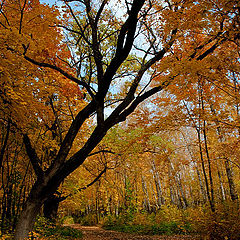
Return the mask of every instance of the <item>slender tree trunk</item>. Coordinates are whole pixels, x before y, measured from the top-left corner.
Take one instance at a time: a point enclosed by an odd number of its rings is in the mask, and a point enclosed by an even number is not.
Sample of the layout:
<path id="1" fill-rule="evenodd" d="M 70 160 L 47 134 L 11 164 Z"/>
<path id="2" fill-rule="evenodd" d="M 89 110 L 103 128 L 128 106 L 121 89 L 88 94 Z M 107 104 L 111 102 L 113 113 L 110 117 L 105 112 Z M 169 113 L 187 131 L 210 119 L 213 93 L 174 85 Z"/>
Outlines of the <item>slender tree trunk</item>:
<path id="1" fill-rule="evenodd" d="M 203 154 L 202 144 L 201 135 L 201 116 L 200 112 L 201 106 L 200 96 L 198 102 L 199 108 L 198 123 L 193 119 L 189 109 L 184 100 L 183 102 L 185 107 L 190 118 L 197 133 L 197 138 L 198 142 L 199 152 L 200 156 L 201 164 L 202 169 L 205 182 L 206 190 L 202 191 L 202 192 L 204 195 L 204 199 L 206 199 L 207 198 L 213 212 L 213 208 L 214 210 L 209 190 L 208 180 L 207 176 L 206 171 Z M 200 182 L 200 188 L 201 186 L 201 180 Z M 198 170 L 197 168 L 197 172 L 198 174 Z M 197 175 L 200 176 L 200 174 Z M 204 189 L 202 188 L 201 188 L 202 190 Z M 206 197 L 205 195 L 206 192 Z M 200 181 L 200 178 L 199 179 Z"/>
<path id="2" fill-rule="evenodd" d="M 177 200 L 177 198 L 174 190 L 173 177 L 171 165 L 170 160 L 168 160 L 168 169 L 169 185 L 170 195 L 171 203 L 175 205 L 178 205 Z"/>
<path id="3" fill-rule="evenodd" d="M 155 202 L 154 208 L 154 212 L 155 212 L 157 211 L 155 210 L 160 208 L 158 201 L 158 199 L 156 193 L 156 189 L 154 187 L 154 183 L 151 182 L 151 186 L 153 194 L 153 195 Z"/>
<path id="4" fill-rule="evenodd" d="M 206 125 L 205 119 L 203 122 L 203 129 L 204 139 L 205 149 L 207 157 L 208 164 L 209 178 L 210 183 L 211 197 L 211 208 L 214 213 L 215 210 L 215 206 L 214 193 L 213 182 L 212 173 L 211 160 L 209 154 L 207 142 Z"/>
<path id="5" fill-rule="evenodd" d="M 203 199 L 204 204 L 206 201 L 206 192 L 204 187 L 203 184 L 201 177 L 200 172 L 198 168 L 197 163 L 195 166 L 198 178 L 201 191 L 201 192 Z"/>
<path id="6" fill-rule="evenodd" d="M 160 208 L 164 203 L 164 199 L 163 196 L 161 183 L 160 179 L 159 174 L 156 168 L 155 162 L 156 161 L 152 160 L 152 168 L 153 176 L 155 184 L 157 195 L 157 204 Z"/>
<path id="7" fill-rule="evenodd" d="M 208 182 L 207 175 L 206 171 L 205 166 L 203 155 L 202 149 L 201 138 L 200 131 L 199 129 L 195 129 L 197 130 L 198 138 L 199 151 L 200 155 L 201 162 L 203 174 L 204 176 L 206 188 L 206 192 L 209 203 L 211 207 L 211 210 L 214 212 L 215 211 L 210 194 Z"/>
<path id="8" fill-rule="evenodd" d="M 215 207 L 214 192 L 213 183 L 212 170 L 211 161 L 208 148 L 207 133 L 206 125 L 206 121 L 207 120 L 203 119 L 203 134 L 205 150 L 207 158 L 208 166 L 209 180 L 210 184 L 211 198 L 210 205 L 211 203 L 211 208 L 212 212 L 215 212 Z M 204 107 L 203 90 L 203 81 L 202 84 L 199 80 L 199 110 L 200 108 L 203 115 L 204 117 L 205 105 Z"/>
<path id="9" fill-rule="evenodd" d="M 221 199 L 223 201 L 227 200 L 226 199 L 225 190 L 223 184 L 222 178 L 222 174 L 219 169 L 218 167 L 218 176 L 220 185 Z"/>
<path id="10" fill-rule="evenodd" d="M 230 192 L 230 194 L 232 201 L 238 200 L 238 196 L 235 185 L 233 178 L 233 174 L 230 164 L 230 162 L 226 157 L 225 162 L 225 166 L 228 180 Z"/>
<path id="11" fill-rule="evenodd" d="M 172 185 L 170 185 L 169 188 L 170 192 L 170 196 L 171 202 L 173 205 L 177 205 L 176 199 L 176 195 L 174 193 L 174 189 Z"/>
<path id="12" fill-rule="evenodd" d="M 178 187 L 175 188 L 175 193 L 177 197 L 176 196 L 177 202 L 176 200 L 178 208 L 184 208 L 184 205 L 182 204 L 184 204 L 181 197 L 180 192 Z"/>
<path id="13" fill-rule="evenodd" d="M 7 193 L 7 195 L 6 202 L 7 200 L 6 209 L 6 218 L 9 224 L 11 224 L 12 216 L 12 206 L 13 190 L 13 185 L 14 184 L 10 183 Z"/>
<path id="14" fill-rule="evenodd" d="M 179 177 L 179 173 L 176 177 L 176 178 L 179 188 L 183 202 L 183 207 L 185 210 L 188 206 L 188 204 L 186 196 L 184 191 L 183 188 L 180 176 Z"/>
<path id="15" fill-rule="evenodd" d="M 233 178 L 233 172 L 230 165 L 230 159 L 225 156 L 224 155 L 225 163 L 225 167 L 228 181 L 230 193 L 230 198 L 231 196 L 232 201 L 238 200 L 238 195 L 237 193 L 235 184 Z M 215 122 L 217 134 L 218 134 L 219 142 L 222 143 L 225 141 L 225 137 L 224 137 L 222 129 L 219 123 L 219 121 L 217 117 L 216 111 L 212 103 L 210 103 L 210 107 L 211 111 L 215 118 Z M 236 104 L 237 111 L 237 115 L 239 115 L 238 112 L 238 104 Z"/>
<path id="16" fill-rule="evenodd" d="M 146 182 L 143 176 L 142 177 L 142 187 L 144 195 L 144 200 L 145 210 L 146 208 L 147 212 L 150 212 L 151 210 L 150 202 L 149 197 L 149 195 L 147 187 Z"/>
<path id="17" fill-rule="evenodd" d="M 205 204 L 206 200 L 206 191 L 203 184 L 200 172 L 198 166 L 198 165 L 195 160 L 193 156 L 192 151 L 189 144 L 188 145 L 188 141 L 187 141 L 184 133 L 182 131 L 181 133 L 187 145 L 187 149 L 189 154 L 191 158 L 191 160 L 194 164 L 198 178 L 200 189 L 201 194 L 203 198 L 203 201 Z M 196 129 L 197 127 L 195 123 L 196 122 L 193 122 L 195 126 Z M 189 112 L 187 108 L 188 114 Z M 186 104 L 185 107 L 187 107 Z M 191 119 L 192 121 L 194 120 L 192 119 Z"/>
<path id="18" fill-rule="evenodd" d="M 179 173 L 175 173 L 177 174 L 174 174 L 174 177 L 177 188 L 177 193 L 179 204 L 179 206 L 185 209 L 186 209 L 188 205 L 184 191 L 182 186 L 181 179 Z M 170 170 L 172 172 L 174 172 L 174 167 L 172 163 L 169 158 Z"/>
<path id="19" fill-rule="evenodd" d="M 4 154 L 7 146 L 8 138 L 9 140 L 10 126 L 10 120 L 8 120 L 7 130 L 6 135 L 2 144 L 1 150 L 0 153 L 0 170 L 1 170 L 3 162 Z"/>
<path id="20" fill-rule="evenodd" d="M 200 155 L 202 166 L 204 176 L 205 180 L 206 186 L 207 195 L 211 209 L 212 212 L 215 212 L 214 200 L 213 193 L 213 183 L 211 173 L 212 175 L 211 168 L 211 164 L 209 155 L 208 150 L 207 144 L 206 129 L 206 122 L 204 119 L 202 125 L 204 142 L 205 148 L 206 153 L 208 162 L 209 172 L 210 190 L 209 189 L 207 175 L 204 162 L 202 146 L 201 135 L 201 121 L 202 115 L 204 115 L 203 93 L 203 83 L 199 82 L 201 81 L 199 79 L 198 88 L 199 97 L 198 104 L 199 109 L 198 124 L 198 128 L 196 125 L 196 129 L 198 136 L 198 140 Z M 210 193 L 211 190 L 211 195 Z"/>

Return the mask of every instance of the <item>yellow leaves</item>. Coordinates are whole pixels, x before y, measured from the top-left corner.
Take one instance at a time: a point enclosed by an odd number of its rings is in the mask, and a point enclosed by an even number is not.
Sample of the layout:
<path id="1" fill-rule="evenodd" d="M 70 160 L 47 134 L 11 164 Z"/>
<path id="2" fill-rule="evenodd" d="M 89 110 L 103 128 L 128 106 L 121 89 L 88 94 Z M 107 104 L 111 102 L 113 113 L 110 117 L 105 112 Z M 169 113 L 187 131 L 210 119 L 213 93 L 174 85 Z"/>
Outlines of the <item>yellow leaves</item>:
<path id="1" fill-rule="evenodd" d="M 13 235 L 11 234 L 3 234 L 2 236 L 0 231 L 1 240 L 9 240 L 13 239 Z"/>

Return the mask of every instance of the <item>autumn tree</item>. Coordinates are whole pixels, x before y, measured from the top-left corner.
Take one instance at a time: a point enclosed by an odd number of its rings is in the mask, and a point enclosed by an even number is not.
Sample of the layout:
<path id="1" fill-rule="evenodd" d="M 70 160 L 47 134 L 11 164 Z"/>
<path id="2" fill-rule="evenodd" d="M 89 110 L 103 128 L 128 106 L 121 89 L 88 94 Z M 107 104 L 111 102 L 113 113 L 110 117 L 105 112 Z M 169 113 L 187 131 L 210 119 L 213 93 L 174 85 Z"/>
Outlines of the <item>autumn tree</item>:
<path id="1" fill-rule="evenodd" d="M 19 99 L 19 103 L 30 100 L 28 105 L 32 106 L 30 98 L 37 103 L 43 103 L 43 99 L 49 99 L 50 94 L 46 92 L 56 83 L 65 82 L 76 84 L 83 93 L 80 100 L 76 98 L 77 104 L 81 105 L 64 132 L 60 131 L 60 125 L 57 126 L 58 133 L 62 132 L 62 140 L 52 153 L 47 165 L 42 167 L 38 146 L 33 144 L 31 137 L 35 130 L 37 125 L 49 120 L 48 111 L 28 112 L 26 124 L 21 125 L 21 120 L 15 123 L 20 129 L 25 147 L 35 173 L 36 178 L 18 222 L 14 239 L 24 239 L 32 229 L 36 217 L 45 200 L 54 193 L 66 177 L 84 163 L 84 162 L 113 126 L 125 120 L 135 110 L 137 106 L 156 93 L 161 91 L 171 84 L 176 86 L 185 84 L 180 72 L 192 70 L 196 64 L 200 64 L 206 58 L 228 41 L 236 41 L 239 36 L 238 30 L 239 24 L 239 8 L 237 1 L 185 1 L 135 0 L 122 2 L 106 1 L 92 1 L 88 0 L 78 1 L 68 0 L 62 1 L 65 7 L 60 16 L 55 9 L 42 5 L 36 0 L 29 1 L 23 0 L 15 1 L 7 0 L 1 2 L 1 34 L 4 38 L 1 50 L 7 66 L 11 66 L 11 59 L 18 61 L 20 66 L 14 70 L 21 71 L 21 94 L 17 94 L 18 99 L 22 94 L 23 100 Z M 88 136 L 82 136 L 81 143 L 73 152 L 74 142 L 89 119 L 94 116 L 93 125 Z M 31 90 L 31 81 L 27 90 L 31 92 L 25 95 L 25 86 L 30 77 L 35 86 L 41 83 L 37 71 L 42 72 L 50 85 L 45 84 L 35 92 Z M 179 64 L 177 51 L 181 51 L 180 45 L 182 41 L 186 41 L 188 48 L 184 49 L 184 60 Z M 0 72 L 6 81 L 13 80 L 7 67 Z M 157 71 L 151 68 L 156 64 L 160 65 Z M 34 68 L 33 73 L 29 76 L 25 73 Z M 29 124 L 29 119 L 36 122 L 36 126 Z M 200 37 L 195 40 L 195 29 Z M 62 92 L 57 92 L 56 98 L 60 98 Z M 159 79 L 152 84 L 154 78 Z M 121 13 L 115 13 L 121 8 Z M 49 114 L 54 118 L 54 112 Z M 83 96 L 86 101 L 82 104 Z M 64 32 L 66 37 L 61 36 Z M 15 109 L 22 105 L 18 104 Z"/>
<path id="2" fill-rule="evenodd" d="M 171 85 L 162 96 L 156 97 L 155 101 L 160 110 L 160 115 L 167 111 L 167 116 L 165 120 L 179 128 L 193 127 L 196 131 L 197 138 L 198 152 L 204 179 L 206 191 L 204 189 L 199 174 L 199 182 L 204 196 L 205 192 L 213 212 L 215 211 L 216 191 L 216 181 L 219 181 L 220 185 L 221 199 L 225 201 L 226 197 L 222 179 L 224 175 L 221 169 L 224 162 L 231 199 L 234 201 L 238 199 L 236 188 L 233 178 L 233 172 L 230 165 L 234 163 L 226 151 L 222 152 L 221 144 L 227 146 L 231 142 L 230 138 L 238 139 L 237 131 L 238 99 L 236 89 L 238 82 L 239 75 L 238 71 L 239 65 L 238 61 L 239 57 L 239 41 L 237 38 L 231 42 L 224 43 L 224 48 L 220 48 L 212 55 L 195 64 L 188 67 L 185 53 L 189 46 L 188 37 L 190 37 L 192 43 L 197 42 L 202 40 L 202 34 L 198 31 L 190 31 L 181 44 L 177 45 L 173 51 L 178 63 L 173 61 L 172 71 L 177 70 L 182 63 L 188 69 L 181 69 L 177 77 L 183 84 Z M 224 6 L 223 3 L 218 2 L 215 6 Z M 159 128 L 162 124 L 163 116 L 159 122 Z M 214 171 L 217 173 L 218 177 L 214 177 Z M 192 156 L 192 150 L 188 147 L 191 154 Z"/>

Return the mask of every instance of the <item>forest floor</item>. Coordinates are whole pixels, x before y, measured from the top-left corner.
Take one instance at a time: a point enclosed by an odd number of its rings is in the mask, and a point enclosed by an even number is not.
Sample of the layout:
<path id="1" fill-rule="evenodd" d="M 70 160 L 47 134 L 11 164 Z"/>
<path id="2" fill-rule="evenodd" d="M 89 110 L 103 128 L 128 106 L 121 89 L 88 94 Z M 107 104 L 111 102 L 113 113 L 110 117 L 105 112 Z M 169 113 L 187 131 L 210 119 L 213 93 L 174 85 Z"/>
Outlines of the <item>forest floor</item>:
<path id="1" fill-rule="evenodd" d="M 65 225 L 76 229 L 82 230 L 83 236 L 82 240 L 187 240 L 198 240 L 203 239 L 198 236 L 183 235 L 169 236 L 160 236 L 156 235 L 152 236 L 146 235 L 140 235 L 128 233 L 117 232 L 115 231 L 102 229 L 101 227 L 95 226 L 82 226 L 79 224 L 68 224 L 70 225 Z"/>

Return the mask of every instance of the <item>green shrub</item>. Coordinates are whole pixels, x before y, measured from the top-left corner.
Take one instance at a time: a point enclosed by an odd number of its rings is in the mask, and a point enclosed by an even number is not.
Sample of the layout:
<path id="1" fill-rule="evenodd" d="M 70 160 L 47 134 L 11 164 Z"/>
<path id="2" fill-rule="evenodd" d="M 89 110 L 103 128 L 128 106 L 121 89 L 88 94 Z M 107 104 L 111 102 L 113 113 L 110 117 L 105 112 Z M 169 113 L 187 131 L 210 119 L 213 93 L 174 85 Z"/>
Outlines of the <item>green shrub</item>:
<path id="1" fill-rule="evenodd" d="M 74 224 L 75 222 L 73 217 L 71 216 L 66 216 L 62 218 L 60 222 L 63 224 Z"/>
<path id="2" fill-rule="evenodd" d="M 152 233 L 154 234 L 163 235 L 173 235 L 177 234 L 178 235 L 183 234 L 187 234 L 191 232 L 191 228 L 190 224 L 185 224 L 183 225 L 179 223 L 175 222 L 161 222 L 163 223 L 153 225 L 152 228 Z"/>
<path id="3" fill-rule="evenodd" d="M 65 240 L 74 239 L 78 239 L 82 237 L 82 232 L 76 229 L 70 228 L 72 227 L 67 227 L 53 224 L 53 223 L 46 219 L 42 217 L 39 217 L 35 225 L 34 232 L 33 236 L 34 235 L 38 235 L 40 238 L 41 239 L 42 237 L 46 237 L 50 240 L 51 239 Z"/>
<path id="4" fill-rule="evenodd" d="M 113 230 L 122 232 L 135 233 L 151 235 L 167 235 L 184 234 L 189 233 L 191 228 L 190 229 L 190 224 L 181 225 L 181 224 L 175 222 L 171 222 L 167 223 L 168 222 L 163 222 L 159 224 L 147 225 L 141 225 L 131 224 L 133 225 L 127 224 L 118 224 L 117 222 L 113 222 L 111 223 L 105 224 L 103 227 L 108 230 Z"/>
<path id="5" fill-rule="evenodd" d="M 144 234 L 148 234 L 150 233 L 150 229 L 149 226 L 145 225 L 126 225 L 120 224 L 122 225 L 118 225 L 112 224 L 114 225 L 108 225 L 103 227 L 108 230 L 112 230 L 121 232 L 132 233 Z"/>
<path id="6" fill-rule="evenodd" d="M 88 214 L 88 215 L 80 217 L 74 217 L 74 219 L 75 223 L 76 223 L 86 226 L 93 226 L 97 224 L 98 222 L 97 223 L 97 218 L 96 214 Z"/>

